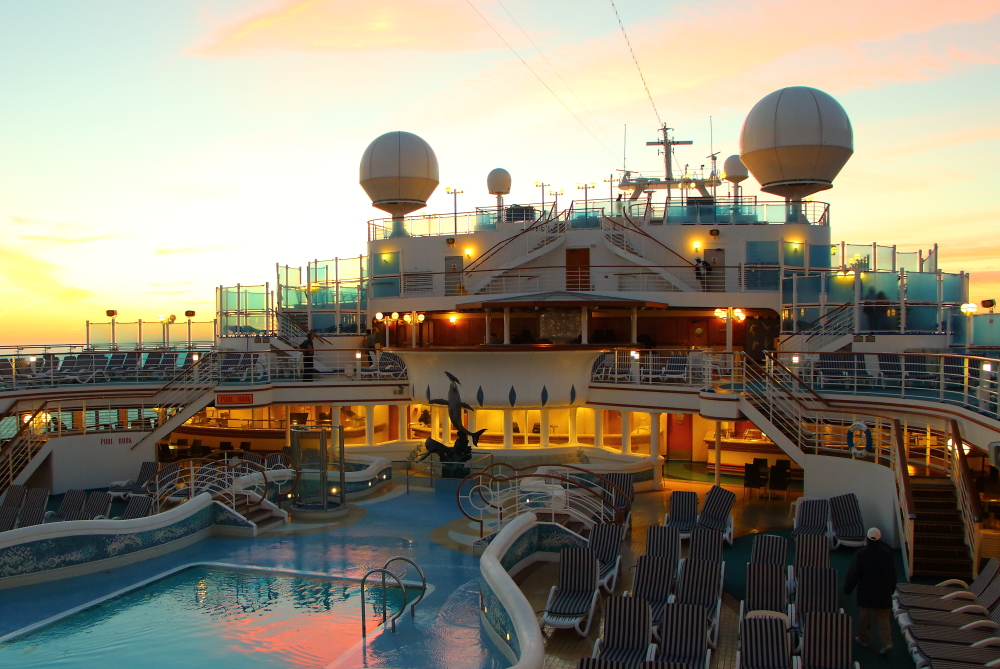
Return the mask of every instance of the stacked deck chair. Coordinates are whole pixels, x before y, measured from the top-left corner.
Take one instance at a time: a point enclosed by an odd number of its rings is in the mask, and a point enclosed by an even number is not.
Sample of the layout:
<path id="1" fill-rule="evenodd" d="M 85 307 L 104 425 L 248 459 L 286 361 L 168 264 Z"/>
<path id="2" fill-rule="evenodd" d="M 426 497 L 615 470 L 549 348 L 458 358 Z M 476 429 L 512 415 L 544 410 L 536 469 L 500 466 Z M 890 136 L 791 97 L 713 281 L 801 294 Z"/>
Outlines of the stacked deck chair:
<path id="1" fill-rule="evenodd" d="M 645 556 L 662 557 L 668 561 L 669 568 L 668 572 L 670 579 L 669 587 L 671 591 L 679 569 L 680 559 L 680 536 L 678 531 L 674 528 L 659 526 L 650 526 L 647 531 Z M 654 615 L 654 626 L 660 618 Z"/>
<path id="2" fill-rule="evenodd" d="M 832 533 L 830 517 L 830 502 L 826 499 L 808 499 L 800 498 L 796 506 L 794 525 L 791 536 L 796 537 L 803 535 L 812 535 L 830 537 Z"/>
<path id="3" fill-rule="evenodd" d="M 793 564 L 788 568 L 789 582 L 789 591 L 795 593 L 797 574 L 803 567 L 830 567 L 829 559 L 830 547 L 829 541 L 825 536 L 807 535 L 802 535 L 795 538 L 795 554 Z"/>
<path id="4" fill-rule="evenodd" d="M 645 600 L 649 605 L 652 613 L 653 637 L 659 640 L 658 629 L 664 608 L 669 601 L 675 566 L 667 557 L 645 555 L 637 558 L 633 580 L 632 589 L 630 595 Z"/>
<path id="5" fill-rule="evenodd" d="M 698 527 L 692 532 L 689 550 L 689 559 L 713 562 L 723 562 L 723 536 L 721 532 L 703 527 Z"/>
<path id="6" fill-rule="evenodd" d="M 788 542 L 786 538 L 778 535 L 755 534 L 751 555 L 750 563 L 755 564 L 769 564 L 778 565 L 784 568 L 787 564 L 787 552 Z"/>
<path id="7" fill-rule="evenodd" d="M 114 497 L 124 496 L 130 494 L 146 494 L 147 490 L 146 486 L 156 474 L 159 466 L 156 462 L 148 461 L 142 463 L 138 476 L 135 480 L 117 481 L 111 483 L 108 492 Z"/>
<path id="8" fill-rule="evenodd" d="M 838 599 L 837 574 L 835 569 L 824 567 L 807 567 L 799 568 L 798 585 L 798 590 L 796 594 L 795 603 L 789 606 L 789 620 L 792 630 L 798 636 L 797 649 L 800 650 L 804 634 L 804 619 L 811 612 L 832 613 L 843 613 L 843 609 L 839 607 Z"/>
<path id="9" fill-rule="evenodd" d="M 969 584 L 959 579 L 949 579 L 934 585 L 925 585 L 909 583 L 898 583 L 894 597 L 905 594 L 932 596 L 942 596 L 958 590 L 968 591 L 974 596 L 979 596 L 990 584 L 1000 571 L 1000 560 L 994 557 L 990 559 L 973 582 Z"/>
<path id="10" fill-rule="evenodd" d="M 644 599 L 633 597 L 609 597 L 606 603 L 603 636 L 595 641 L 592 654 L 593 658 L 621 662 L 631 669 L 635 669 L 640 662 L 655 659 L 657 647 L 652 641 L 652 619 L 650 606 Z"/>
<path id="11" fill-rule="evenodd" d="M 718 485 L 714 485 L 705 496 L 701 513 L 698 517 L 697 524 L 703 527 L 721 532 L 726 542 L 732 545 L 733 541 L 734 522 L 731 510 L 736 498 L 735 493 L 728 491 Z"/>
<path id="12" fill-rule="evenodd" d="M 149 516 L 152 510 L 152 498 L 143 496 L 135 496 L 129 498 L 128 502 L 122 516 L 114 518 L 116 520 L 132 520 Z"/>
<path id="13" fill-rule="evenodd" d="M 926 624 L 914 625 L 903 629 L 903 634 L 911 651 L 922 644 L 935 643 L 970 645 L 992 638 L 1000 641 L 1000 606 L 990 614 L 989 618 L 964 625 L 960 627 Z M 913 658 L 919 662 L 919 658 Z"/>
<path id="14" fill-rule="evenodd" d="M 560 552 L 560 568 L 558 585 L 551 587 L 540 624 L 562 629 L 574 628 L 580 636 L 587 637 L 600 593 L 598 582 L 599 578 L 599 565 L 597 557 L 590 548 L 567 548 Z"/>
<path id="15" fill-rule="evenodd" d="M 992 585 L 997 584 L 1000 588 L 1000 580 L 996 579 L 978 596 L 968 591 L 957 589 L 942 595 L 900 594 L 894 595 L 893 602 L 893 611 L 897 617 L 909 610 L 953 611 L 959 607 L 972 604 L 982 607 L 984 615 L 988 615 L 990 600 L 995 597 L 996 590 Z"/>
<path id="16" fill-rule="evenodd" d="M 952 627 L 974 627 L 983 621 L 1000 612 L 1000 578 L 995 578 L 982 594 L 977 597 L 974 603 L 966 599 L 953 600 L 949 610 L 920 609 L 916 608 L 901 610 L 896 612 L 896 619 L 902 630 L 917 625 L 928 625 Z"/>
<path id="17" fill-rule="evenodd" d="M 692 532 L 697 524 L 697 508 L 698 500 L 697 493 L 690 491 L 680 491 L 676 490 L 671 493 L 670 509 L 664 520 L 664 526 L 677 529 L 682 540 L 690 538 Z"/>
<path id="18" fill-rule="evenodd" d="M 576 669 L 629 669 L 624 663 L 608 660 L 592 658 L 582 658 L 578 661 Z"/>
<path id="19" fill-rule="evenodd" d="M 689 558 L 683 563 L 675 594 L 671 596 L 670 603 L 688 604 L 700 607 L 708 625 L 708 641 L 711 648 L 715 648 L 717 641 L 725 563 L 694 560 Z M 660 635 L 669 634 L 669 628 L 660 627 Z"/>
<path id="20" fill-rule="evenodd" d="M 792 655 L 790 638 L 784 621 L 776 618 L 760 617 L 744 618 L 740 623 L 740 648 L 737 652 L 735 669 L 792 669 Z"/>
<path id="21" fill-rule="evenodd" d="M 781 620 L 783 625 L 787 628 L 789 618 L 787 584 L 783 568 L 777 565 L 764 564 L 746 564 L 746 598 L 741 601 L 739 621 L 749 617 L 762 617 L 777 618 Z"/>
<path id="22" fill-rule="evenodd" d="M 111 496 L 108 492 L 102 491 L 96 491 L 90 493 L 85 503 L 81 509 L 71 512 L 66 516 L 66 520 L 86 520 L 105 519 L 108 517 L 112 500 Z"/>
<path id="23" fill-rule="evenodd" d="M 77 512 L 81 510 L 86 500 L 86 494 L 84 491 L 71 489 L 66 491 L 57 512 L 47 511 L 44 516 L 46 522 L 66 521 L 69 514 Z"/>
<path id="24" fill-rule="evenodd" d="M 946 662 L 960 662 L 975 666 L 1000 667 L 1000 638 L 992 637 L 970 645 L 945 643 L 925 642 L 910 649 L 911 655 L 919 667 L 939 667 Z"/>
<path id="25" fill-rule="evenodd" d="M 841 546 L 856 547 L 864 546 L 866 541 L 866 532 L 857 497 L 854 492 L 830 498 L 831 525 L 835 550 Z"/>
<path id="26" fill-rule="evenodd" d="M 614 589 L 620 572 L 621 556 L 622 529 L 620 525 L 609 523 L 596 523 L 591 530 L 589 538 L 589 547 L 593 550 L 599 561 L 599 585 L 610 595 Z"/>
<path id="27" fill-rule="evenodd" d="M 812 612 L 803 617 L 803 642 L 801 650 L 799 668 L 804 669 L 860 669 L 860 665 L 852 660 L 852 621 L 850 615 L 837 613 Z"/>
<path id="28" fill-rule="evenodd" d="M 666 606 L 659 626 L 661 640 L 657 665 L 672 667 L 686 667 L 690 669 L 709 669 L 711 656 L 709 645 L 709 624 L 701 607 L 680 603 L 671 603 Z M 650 666 L 646 664 L 639 667 L 643 669 Z"/>

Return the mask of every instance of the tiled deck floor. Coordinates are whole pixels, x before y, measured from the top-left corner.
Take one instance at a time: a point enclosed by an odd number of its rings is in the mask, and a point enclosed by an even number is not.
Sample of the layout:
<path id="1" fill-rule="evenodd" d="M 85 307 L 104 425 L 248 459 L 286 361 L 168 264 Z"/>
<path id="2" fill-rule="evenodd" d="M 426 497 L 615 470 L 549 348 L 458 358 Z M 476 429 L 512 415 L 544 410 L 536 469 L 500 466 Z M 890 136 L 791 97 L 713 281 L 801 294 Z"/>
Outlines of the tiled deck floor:
<path id="1" fill-rule="evenodd" d="M 631 587 L 632 567 L 637 556 L 644 554 L 646 533 L 649 526 L 662 524 L 665 513 L 668 509 L 670 494 L 673 490 L 694 490 L 702 498 L 712 485 L 673 480 L 664 480 L 664 491 L 637 493 L 632 509 L 633 528 L 630 541 L 626 540 L 622 548 L 622 569 L 614 594 L 620 595 Z M 724 486 L 738 495 L 733 511 L 736 535 L 792 527 L 788 504 L 801 494 L 790 491 L 786 500 L 777 497 L 773 500 L 759 499 L 754 495 L 744 500 L 742 487 Z M 573 630 L 555 630 L 545 627 L 546 647 L 546 667 L 553 669 L 574 669 L 579 658 L 590 656 L 595 641 L 600 637 L 602 625 L 598 613 L 587 638 L 583 639 Z M 739 601 L 724 593 L 721 615 L 718 648 L 713 651 L 711 666 L 718 669 L 732 669 L 735 665 Z M 558 581 L 558 565 L 554 563 L 540 563 L 518 575 L 519 584 L 535 611 L 540 611 L 544 608 L 550 587 Z M 686 541 L 681 551 L 687 553 Z M 727 565 L 727 569 L 743 566 Z"/>

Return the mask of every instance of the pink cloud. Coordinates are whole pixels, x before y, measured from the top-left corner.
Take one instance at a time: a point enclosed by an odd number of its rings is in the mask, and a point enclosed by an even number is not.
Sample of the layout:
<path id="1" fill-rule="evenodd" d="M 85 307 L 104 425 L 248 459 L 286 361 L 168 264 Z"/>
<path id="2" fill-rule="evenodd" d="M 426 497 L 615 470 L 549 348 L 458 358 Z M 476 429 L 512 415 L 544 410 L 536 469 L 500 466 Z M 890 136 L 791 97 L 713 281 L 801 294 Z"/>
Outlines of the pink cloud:
<path id="1" fill-rule="evenodd" d="M 272 52 L 323 52 L 405 50 L 443 52 L 503 48 L 496 37 L 485 23 L 462 0 L 381 0 L 377 2 L 350 2 L 343 0 L 287 0 L 278 7 L 223 28 L 205 42 L 189 50 L 190 55 L 224 57 L 252 56 Z"/>

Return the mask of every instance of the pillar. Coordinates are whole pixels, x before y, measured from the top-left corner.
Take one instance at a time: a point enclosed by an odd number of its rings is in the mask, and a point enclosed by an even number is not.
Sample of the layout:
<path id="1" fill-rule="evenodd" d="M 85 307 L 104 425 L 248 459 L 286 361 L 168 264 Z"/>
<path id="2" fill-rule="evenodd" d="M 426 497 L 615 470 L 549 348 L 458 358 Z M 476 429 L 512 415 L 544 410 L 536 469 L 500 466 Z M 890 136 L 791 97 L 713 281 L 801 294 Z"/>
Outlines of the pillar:
<path id="1" fill-rule="evenodd" d="M 340 427 L 341 425 L 340 412 L 341 414 L 341 406 L 330 406 L 331 420 L 331 427 Z"/>
<path id="2" fill-rule="evenodd" d="M 594 434 L 594 446 L 598 448 L 603 448 L 603 409 L 595 409 Z"/>
<path id="3" fill-rule="evenodd" d="M 506 306 L 503 310 L 503 345 L 510 345 L 511 341 L 511 337 L 510 308 Z"/>
<path id="4" fill-rule="evenodd" d="M 632 411 L 621 411 L 621 454 L 631 454 L 631 423 Z"/>
<path id="5" fill-rule="evenodd" d="M 657 412 L 650 412 L 650 438 L 649 459 L 652 467 L 653 475 L 653 489 L 656 490 L 662 489 L 662 459 L 660 453 L 660 419 L 661 413 Z"/>
<path id="6" fill-rule="evenodd" d="M 488 345 L 493 343 L 491 336 L 491 310 L 487 308 L 485 311 L 485 341 L 484 343 Z"/>
<path id="7" fill-rule="evenodd" d="M 474 409 L 472 410 L 467 410 L 467 429 L 471 432 L 477 432 L 477 417 L 476 410 Z"/>
<path id="8" fill-rule="evenodd" d="M 631 307 L 631 317 L 630 340 L 630 344 L 637 344 L 637 313 L 638 311 L 636 307 Z"/>
<path id="9" fill-rule="evenodd" d="M 443 443 L 442 434 L 442 413 L 440 405 L 431 405 L 430 409 L 431 417 L 431 438 Z"/>
<path id="10" fill-rule="evenodd" d="M 503 448 L 513 448 L 513 409 L 503 409 Z"/>
<path id="11" fill-rule="evenodd" d="M 588 338 L 588 308 L 584 305 L 581 309 L 581 344 L 586 345 L 589 343 Z"/>
<path id="12" fill-rule="evenodd" d="M 722 425 L 721 421 L 715 421 L 715 481 L 714 479 L 715 485 L 720 485 L 721 479 L 721 441 Z"/>
<path id="13" fill-rule="evenodd" d="M 411 320 L 409 324 L 410 335 L 411 343 L 411 348 L 417 348 L 417 329 L 419 324 L 417 320 L 417 315 L 415 311 L 411 311 Z M 401 434 L 405 434 L 403 431 Z"/>
<path id="14" fill-rule="evenodd" d="M 403 404 L 398 406 L 398 438 L 401 442 L 409 439 L 408 429 L 409 415 L 409 404 Z"/>
<path id="15" fill-rule="evenodd" d="M 372 404 L 365 407 L 365 446 L 375 446 L 375 441 L 374 435 L 375 429 L 374 420 L 375 408 Z"/>
<path id="16" fill-rule="evenodd" d="M 577 407 L 570 407 L 568 410 L 568 445 L 574 445 L 578 442 L 577 429 Z"/>
<path id="17" fill-rule="evenodd" d="M 728 313 L 725 324 L 726 326 L 726 352 L 732 352 L 733 348 L 733 309 L 728 307 Z"/>
<path id="18" fill-rule="evenodd" d="M 550 444 L 549 436 L 550 432 L 550 410 L 544 408 L 540 410 L 540 448 L 548 448 Z"/>
<path id="19" fill-rule="evenodd" d="M 285 446 L 291 448 L 291 428 L 290 413 L 287 406 L 285 408 Z M 336 416 L 339 420 L 339 411 Z"/>

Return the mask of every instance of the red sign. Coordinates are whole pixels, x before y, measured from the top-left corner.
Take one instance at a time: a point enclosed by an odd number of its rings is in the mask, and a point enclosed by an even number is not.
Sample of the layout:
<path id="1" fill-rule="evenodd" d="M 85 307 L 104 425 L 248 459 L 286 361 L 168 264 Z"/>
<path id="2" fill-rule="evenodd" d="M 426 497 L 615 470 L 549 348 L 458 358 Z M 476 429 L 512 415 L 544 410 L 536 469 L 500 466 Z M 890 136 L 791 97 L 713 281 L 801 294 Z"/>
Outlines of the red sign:
<path id="1" fill-rule="evenodd" d="M 252 404 L 253 402 L 253 394 L 219 394 L 216 399 L 216 406 L 223 405 Z"/>

